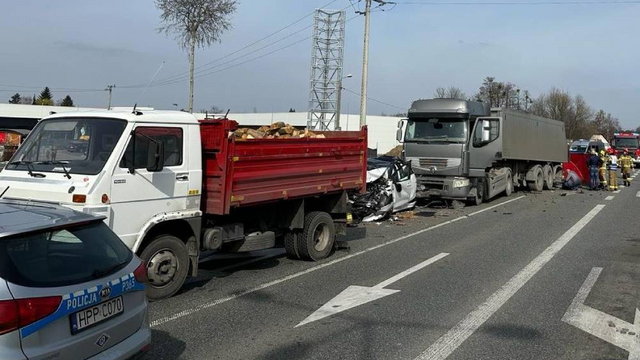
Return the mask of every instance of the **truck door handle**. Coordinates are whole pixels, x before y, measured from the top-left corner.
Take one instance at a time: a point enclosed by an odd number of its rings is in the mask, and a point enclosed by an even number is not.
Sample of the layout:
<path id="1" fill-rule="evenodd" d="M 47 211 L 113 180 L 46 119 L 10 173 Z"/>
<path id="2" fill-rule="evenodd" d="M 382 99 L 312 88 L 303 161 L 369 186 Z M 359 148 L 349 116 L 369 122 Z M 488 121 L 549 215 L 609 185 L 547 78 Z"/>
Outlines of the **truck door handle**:
<path id="1" fill-rule="evenodd" d="M 188 181 L 189 179 L 188 174 L 177 174 L 176 176 L 176 180 L 179 181 Z"/>

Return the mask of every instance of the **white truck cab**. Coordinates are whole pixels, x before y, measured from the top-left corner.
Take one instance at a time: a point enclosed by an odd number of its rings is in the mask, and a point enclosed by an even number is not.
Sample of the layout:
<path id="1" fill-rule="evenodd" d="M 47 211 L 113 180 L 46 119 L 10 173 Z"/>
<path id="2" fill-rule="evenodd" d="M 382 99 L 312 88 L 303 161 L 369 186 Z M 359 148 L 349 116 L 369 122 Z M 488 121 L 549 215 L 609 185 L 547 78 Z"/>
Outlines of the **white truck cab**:
<path id="1" fill-rule="evenodd" d="M 105 222 L 135 252 L 147 261 L 151 289 L 148 293 L 151 299 L 170 296 L 180 288 L 190 269 L 193 274 L 197 268 L 198 246 L 202 214 L 200 205 L 202 184 L 202 158 L 199 122 L 192 114 L 183 112 L 127 109 L 120 110 L 55 114 L 41 120 L 0 174 L 0 192 L 3 198 L 57 203 L 88 213 L 106 216 Z"/>

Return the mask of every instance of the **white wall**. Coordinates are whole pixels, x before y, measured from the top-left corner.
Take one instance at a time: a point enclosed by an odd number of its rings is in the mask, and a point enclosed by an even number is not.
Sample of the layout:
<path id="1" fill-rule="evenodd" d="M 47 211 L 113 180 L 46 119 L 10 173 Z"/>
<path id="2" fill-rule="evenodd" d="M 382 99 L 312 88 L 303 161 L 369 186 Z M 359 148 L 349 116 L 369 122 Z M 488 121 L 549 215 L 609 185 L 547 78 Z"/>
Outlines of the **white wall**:
<path id="1" fill-rule="evenodd" d="M 367 121 L 369 140 L 369 148 L 378 149 L 379 154 L 385 153 L 397 145 L 396 136 L 397 123 L 400 118 L 383 116 L 367 116 Z M 51 106 L 26 105 L 18 104 L 0 104 L 0 117 L 25 118 L 41 118 L 47 116 L 52 112 L 61 113 L 79 111 L 103 111 L 106 109 L 94 108 L 86 108 Z M 239 122 L 240 125 L 245 125 L 249 126 L 258 125 L 265 125 L 280 121 L 296 126 L 306 126 L 307 122 L 307 112 L 300 112 L 290 113 L 286 112 L 284 113 L 230 113 L 228 117 Z M 341 114 L 341 126 L 343 130 L 349 130 L 353 131 L 358 130 L 359 124 L 359 115 L 349 114 Z M 202 119 L 206 114 L 196 113 L 195 117 Z"/>

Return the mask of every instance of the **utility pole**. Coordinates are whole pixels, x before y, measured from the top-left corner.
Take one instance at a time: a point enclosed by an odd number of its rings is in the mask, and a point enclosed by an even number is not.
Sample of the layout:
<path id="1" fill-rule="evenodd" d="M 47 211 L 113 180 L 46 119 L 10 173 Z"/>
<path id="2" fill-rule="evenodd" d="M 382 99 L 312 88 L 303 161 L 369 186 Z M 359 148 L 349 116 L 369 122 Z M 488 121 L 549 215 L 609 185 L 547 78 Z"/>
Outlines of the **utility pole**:
<path id="1" fill-rule="evenodd" d="M 369 47 L 370 25 L 371 10 L 372 2 L 379 3 L 378 7 L 391 4 L 395 4 L 397 3 L 381 0 L 365 0 L 365 10 L 357 13 L 365 16 L 364 44 L 363 51 L 363 61 L 362 74 L 361 95 L 360 118 L 360 127 L 366 125 L 367 103 L 367 93 L 368 71 Z"/>
<path id="2" fill-rule="evenodd" d="M 367 102 L 367 92 L 368 70 L 369 44 L 370 23 L 371 11 L 371 6 L 372 0 L 365 0 L 366 2 L 365 10 L 363 14 L 365 18 L 364 41 L 363 54 L 363 61 L 361 83 L 361 94 L 360 117 L 360 128 L 366 124 Z"/>
<path id="3" fill-rule="evenodd" d="M 112 85 L 107 85 L 107 87 L 105 90 L 106 92 L 107 90 L 109 94 L 108 97 L 108 105 L 107 110 L 111 110 L 112 93 L 113 89 L 117 86 L 114 84 Z"/>

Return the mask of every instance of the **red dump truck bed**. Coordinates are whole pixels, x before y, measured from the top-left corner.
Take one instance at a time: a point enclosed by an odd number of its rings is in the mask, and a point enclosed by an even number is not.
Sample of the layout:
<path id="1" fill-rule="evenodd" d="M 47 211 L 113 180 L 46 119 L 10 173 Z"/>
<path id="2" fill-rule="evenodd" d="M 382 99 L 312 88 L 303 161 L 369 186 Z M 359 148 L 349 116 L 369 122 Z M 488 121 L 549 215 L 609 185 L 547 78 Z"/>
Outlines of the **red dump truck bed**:
<path id="1" fill-rule="evenodd" d="M 238 123 L 232 120 L 200 120 L 203 152 L 203 209 L 207 214 L 218 215 L 229 214 L 232 208 L 338 192 L 346 190 L 364 191 L 366 177 L 367 131 L 365 127 L 361 131 L 321 132 L 326 138 L 289 138 L 238 140 L 232 134 L 238 127 Z"/>

